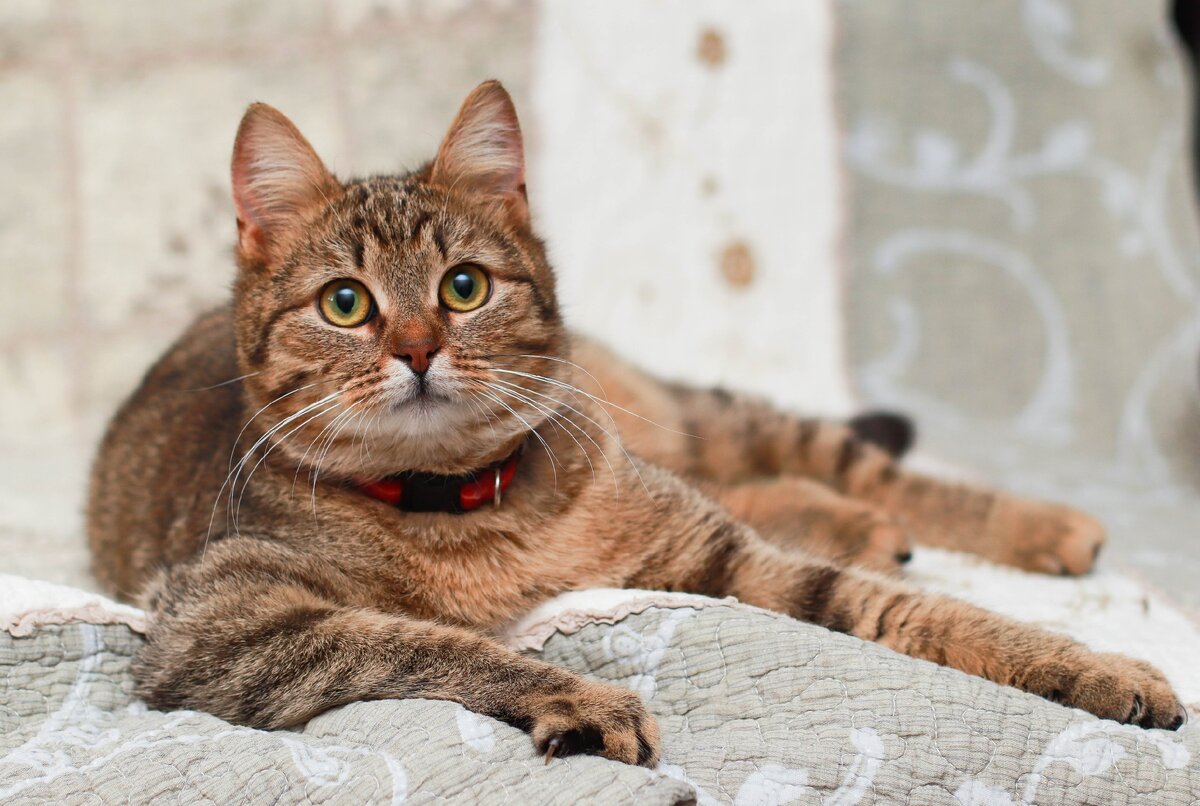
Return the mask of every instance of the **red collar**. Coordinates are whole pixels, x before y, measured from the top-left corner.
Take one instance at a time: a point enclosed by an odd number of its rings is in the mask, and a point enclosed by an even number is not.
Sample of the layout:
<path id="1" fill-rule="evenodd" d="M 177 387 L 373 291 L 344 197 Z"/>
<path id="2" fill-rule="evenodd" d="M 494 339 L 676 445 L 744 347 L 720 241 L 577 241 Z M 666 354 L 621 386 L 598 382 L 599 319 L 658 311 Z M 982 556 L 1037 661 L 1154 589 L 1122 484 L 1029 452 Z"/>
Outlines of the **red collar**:
<path id="1" fill-rule="evenodd" d="M 489 502 L 499 508 L 503 496 L 513 481 L 520 452 L 516 452 L 503 461 L 468 474 L 453 476 L 443 476 L 413 471 L 404 472 L 371 482 L 356 484 L 357 490 L 405 511 L 463 513 L 477 509 Z"/>

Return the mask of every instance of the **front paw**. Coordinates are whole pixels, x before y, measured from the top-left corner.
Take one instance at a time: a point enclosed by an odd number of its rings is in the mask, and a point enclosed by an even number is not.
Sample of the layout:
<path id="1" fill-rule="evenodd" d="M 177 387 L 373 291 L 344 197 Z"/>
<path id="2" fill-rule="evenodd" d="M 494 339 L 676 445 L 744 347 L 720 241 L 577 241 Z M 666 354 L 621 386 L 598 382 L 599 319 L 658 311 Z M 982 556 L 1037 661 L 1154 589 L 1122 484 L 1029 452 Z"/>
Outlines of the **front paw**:
<path id="1" fill-rule="evenodd" d="M 848 547 L 842 555 L 833 555 L 835 560 L 886 574 L 897 574 L 912 557 L 913 543 L 908 531 L 898 522 L 878 511 L 871 511 L 849 521 L 842 527 L 843 533 L 848 532 L 853 536 L 841 538 L 840 544 Z"/>
<path id="2" fill-rule="evenodd" d="M 531 736 L 538 751 L 549 762 L 552 758 L 583 753 L 599 755 L 616 761 L 652 767 L 657 763 L 659 755 L 659 733 L 654 717 L 647 711 L 640 697 L 632 691 L 608 685 L 584 683 L 579 688 L 538 697 L 530 702 Z"/>
<path id="3" fill-rule="evenodd" d="M 778 524 L 769 524 L 767 529 L 760 528 L 782 547 L 797 547 L 842 565 L 852 565 L 887 574 L 897 574 L 912 557 L 913 543 L 909 532 L 900 522 L 878 507 L 846 499 L 801 509 L 794 517 Z"/>
<path id="4" fill-rule="evenodd" d="M 1068 668 L 1053 666 L 1043 670 L 1045 690 L 1037 692 L 1065 705 L 1082 709 L 1102 718 L 1143 727 L 1176 730 L 1186 722 L 1186 712 L 1163 674 L 1151 664 L 1120 655 L 1088 653 L 1079 664 Z"/>
<path id="5" fill-rule="evenodd" d="M 1091 571 L 1105 542 L 1105 528 L 1092 517 L 1066 506 L 1013 498 L 999 505 L 993 515 L 989 531 L 994 533 L 994 543 L 1000 555 L 993 559 L 1027 570 L 1056 575 L 1081 575 Z"/>

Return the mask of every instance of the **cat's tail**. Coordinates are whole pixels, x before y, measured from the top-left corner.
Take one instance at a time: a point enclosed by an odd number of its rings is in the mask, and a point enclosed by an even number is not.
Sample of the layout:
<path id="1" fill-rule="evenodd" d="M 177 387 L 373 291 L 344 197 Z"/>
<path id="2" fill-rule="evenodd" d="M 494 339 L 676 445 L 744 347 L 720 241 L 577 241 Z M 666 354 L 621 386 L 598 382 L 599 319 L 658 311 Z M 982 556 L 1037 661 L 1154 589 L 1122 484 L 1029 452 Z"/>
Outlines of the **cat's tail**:
<path id="1" fill-rule="evenodd" d="M 851 419 L 848 424 L 858 438 L 881 448 L 895 458 L 903 457 L 914 445 L 917 433 L 915 425 L 910 418 L 902 414 L 886 411 L 871 411 L 859 415 Z"/>

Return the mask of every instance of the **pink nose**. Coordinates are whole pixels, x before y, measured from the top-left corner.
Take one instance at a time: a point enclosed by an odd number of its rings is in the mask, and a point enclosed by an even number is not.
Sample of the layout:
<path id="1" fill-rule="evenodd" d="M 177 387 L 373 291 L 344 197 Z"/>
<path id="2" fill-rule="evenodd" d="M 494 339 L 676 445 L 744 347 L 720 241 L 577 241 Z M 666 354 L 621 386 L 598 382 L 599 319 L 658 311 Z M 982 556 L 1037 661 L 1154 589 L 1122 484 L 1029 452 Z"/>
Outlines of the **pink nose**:
<path id="1" fill-rule="evenodd" d="M 408 364 L 411 370 L 418 375 L 422 375 L 428 370 L 430 360 L 440 348 L 441 344 L 431 339 L 414 342 L 406 342 L 395 345 L 394 353 L 396 357 Z"/>

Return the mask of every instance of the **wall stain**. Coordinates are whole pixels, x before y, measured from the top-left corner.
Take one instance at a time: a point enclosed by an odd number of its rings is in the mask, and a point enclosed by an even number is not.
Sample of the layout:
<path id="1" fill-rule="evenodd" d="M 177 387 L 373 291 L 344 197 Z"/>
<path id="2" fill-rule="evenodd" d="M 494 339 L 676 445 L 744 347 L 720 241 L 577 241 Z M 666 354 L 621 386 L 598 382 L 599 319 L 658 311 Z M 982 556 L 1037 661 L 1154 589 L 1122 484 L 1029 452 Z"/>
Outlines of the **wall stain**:
<path id="1" fill-rule="evenodd" d="M 702 30 L 697 47 L 697 57 L 700 62 L 710 68 L 717 68 L 725 63 L 727 56 L 727 51 L 724 37 L 716 28 L 707 27 Z"/>
<path id="2" fill-rule="evenodd" d="M 754 280 L 756 269 L 753 255 L 748 244 L 741 240 L 735 240 L 724 247 L 719 256 L 720 271 L 727 282 L 732 286 L 739 289 L 748 287 Z"/>

